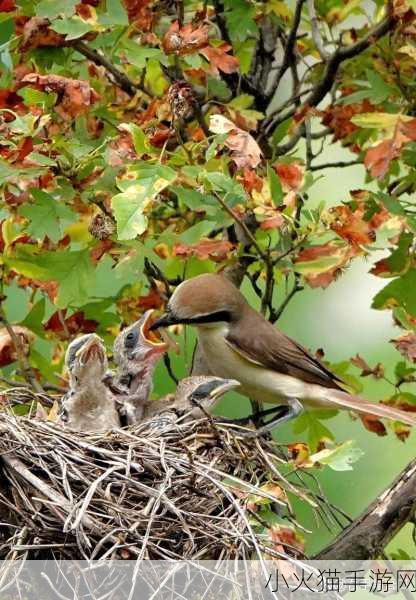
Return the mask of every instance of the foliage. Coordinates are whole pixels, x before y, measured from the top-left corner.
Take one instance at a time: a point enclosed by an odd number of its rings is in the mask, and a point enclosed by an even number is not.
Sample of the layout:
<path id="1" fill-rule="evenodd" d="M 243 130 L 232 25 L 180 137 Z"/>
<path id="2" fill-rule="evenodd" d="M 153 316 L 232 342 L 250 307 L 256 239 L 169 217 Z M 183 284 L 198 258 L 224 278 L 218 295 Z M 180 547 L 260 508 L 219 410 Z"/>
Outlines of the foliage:
<path id="1" fill-rule="evenodd" d="M 355 259 L 383 250 L 385 256 L 375 264 L 372 273 L 389 281 L 373 300 L 374 309 L 389 309 L 404 332 L 394 343 L 399 351 L 389 402 L 407 410 L 416 410 L 416 398 L 409 385 L 415 382 L 416 270 L 414 255 L 416 220 L 412 195 L 416 185 L 416 125 L 414 98 L 416 12 L 411 1 L 373 2 L 368 16 L 368 3 L 339 0 L 297 1 L 294 5 L 282 1 L 220 0 L 209 2 L 154 0 L 0 0 L 0 129 L 2 291 L 6 301 L 19 288 L 28 309 L 18 322 L 38 336 L 28 359 L 40 383 L 58 383 L 66 341 L 75 334 L 96 329 L 110 343 L 119 326 L 148 307 L 162 307 L 172 287 L 186 277 L 227 267 L 248 278 L 267 318 L 276 323 L 291 298 L 305 286 L 327 288 Z M 365 182 L 338 206 L 308 206 L 308 192 L 326 167 L 347 168 L 348 164 L 319 164 L 321 151 L 338 140 L 351 151 L 351 164 L 362 163 L 366 169 Z M 331 366 L 358 390 L 357 366 L 365 377 L 386 378 L 384 369 L 346 358 L 345 364 Z M 314 447 L 331 437 L 329 429 L 310 415 L 299 421 L 298 432 L 307 429 Z M 364 418 L 365 427 L 382 435 L 386 431 L 382 423 Z M 395 430 L 403 439 L 408 432 L 402 427 Z"/>

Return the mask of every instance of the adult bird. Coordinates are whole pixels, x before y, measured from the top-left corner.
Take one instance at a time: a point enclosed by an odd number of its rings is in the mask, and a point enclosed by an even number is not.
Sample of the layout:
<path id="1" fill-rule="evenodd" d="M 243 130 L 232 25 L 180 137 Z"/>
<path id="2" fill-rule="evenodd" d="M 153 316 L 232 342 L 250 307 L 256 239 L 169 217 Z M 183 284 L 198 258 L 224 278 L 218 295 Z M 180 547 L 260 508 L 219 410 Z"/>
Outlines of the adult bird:
<path id="1" fill-rule="evenodd" d="M 147 310 L 140 319 L 121 331 L 115 340 L 113 348 L 113 357 L 117 367 L 115 375 L 107 375 L 106 382 L 109 388 L 116 396 L 128 425 L 134 424 L 143 420 L 144 406 L 149 399 L 153 387 L 152 376 L 157 363 L 172 344 L 167 338 L 163 339 L 156 333 L 150 331 L 150 327 L 153 322 L 153 310 Z"/>
<path id="2" fill-rule="evenodd" d="M 242 393 L 260 403 L 264 402 L 279 405 L 278 417 L 257 430 L 254 434 L 259 435 L 271 429 L 275 424 L 296 417 L 305 407 L 343 409 L 398 421 L 411 425 L 416 424 L 416 418 L 408 413 L 389 406 L 369 402 L 344 390 L 345 383 L 302 346 L 277 329 L 249 305 L 239 290 L 223 276 L 218 274 L 203 274 L 181 283 L 170 298 L 166 313 L 154 322 L 150 329 L 177 324 L 196 325 L 199 343 L 210 372 L 218 377 L 235 379 L 240 382 Z"/>
<path id="3" fill-rule="evenodd" d="M 102 432 L 121 426 L 114 396 L 104 383 L 103 379 L 107 371 L 107 359 L 105 347 L 100 337 L 95 334 L 87 334 L 73 340 L 69 345 L 65 357 L 65 363 L 69 376 L 69 390 L 62 400 L 61 411 L 58 421 L 64 426 L 78 431 Z"/>

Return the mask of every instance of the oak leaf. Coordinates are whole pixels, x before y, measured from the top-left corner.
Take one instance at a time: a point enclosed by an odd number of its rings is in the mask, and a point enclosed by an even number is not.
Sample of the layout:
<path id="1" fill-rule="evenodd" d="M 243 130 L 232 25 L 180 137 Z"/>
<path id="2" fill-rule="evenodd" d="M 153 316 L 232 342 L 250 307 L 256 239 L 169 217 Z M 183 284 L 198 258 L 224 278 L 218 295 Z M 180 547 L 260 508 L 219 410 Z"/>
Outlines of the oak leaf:
<path id="1" fill-rule="evenodd" d="M 239 60 L 234 56 L 227 53 L 231 50 L 231 45 L 224 43 L 215 47 L 211 46 L 207 46 L 201 50 L 201 52 L 209 62 L 212 68 L 213 73 L 218 75 L 220 70 L 224 73 L 229 74 L 236 72 L 239 67 Z"/>
<path id="2" fill-rule="evenodd" d="M 87 81 L 72 79 L 52 74 L 43 76 L 36 73 L 31 73 L 22 78 L 22 83 L 34 84 L 44 91 L 57 93 L 58 97 L 56 106 L 56 110 L 64 120 L 70 120 L 88 111 L 93 104 L 99 99 L 99 96 Z"/>
<path id="3" fill-rule="evenodd" d="M 223 144 L 231 150 L 231 155 L 237 167 L 242 168 L 248 167 L 252 168 L 256 168 L 260 162 L 262 153 L 260 148 L 255 139 L 247 132 L 239 128 L 231 121 L 222 115 L 217 114 L 210 117 L 210 130 L 217 134 L 228 134 Z"/>
<path id="4" fill-rule="evenodd" d="M 66 318 L 67 309 L 64 309 L 53 313 L 44 326 L 45 331 L 48 331 L 53 333 L 63 340 L 69 339 L 79 333 L 92 333 L 96 331 L 99 323 L 92 319 L 86 319 L 84 311 L 78 311 Z"/>

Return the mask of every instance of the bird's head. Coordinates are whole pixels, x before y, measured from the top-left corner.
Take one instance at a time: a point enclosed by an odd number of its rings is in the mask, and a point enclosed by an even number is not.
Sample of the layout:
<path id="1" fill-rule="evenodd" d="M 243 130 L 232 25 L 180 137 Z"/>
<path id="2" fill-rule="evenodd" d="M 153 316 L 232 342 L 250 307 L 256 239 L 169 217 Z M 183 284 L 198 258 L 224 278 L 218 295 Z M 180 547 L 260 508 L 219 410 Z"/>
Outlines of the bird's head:
<path id="1" fill-rule="evenodd" d="M 228 280 L 220 274 L 204 274 L 185 281 L 178 286 L 169 301 L 166 312 L 151 325 L 150 329 L 153 330 L 159 327 L 164 327 L 175 324 L 189 324 L 201 326 L 208 326 L 213 323 L 226 322 L 231 322 L 237 319 L 246 302 L 240 291 Z"/>
<path id="2" fill-rule="evenodd" d="M 191 376 L 180 381 L 177 387 L 175 395 L 175 405 L 193 406 L 196 405 L 208 409 L 212 407 L 222 395 L 238 387 L 240 384 L 237 380 L 220 378 L 213 376 Z"/>
<path id="3" fill-rule="evenodd" d="M 114 360 L 118 367 L 129 373 L 134 375 L 141 370 L 143 366 L 153 364 L 167 351 L 171 344 L 170 340 L 166 337 L 163 338 L 158 332 L 150 330 L 154 320 L 154 310 L 149 310 L 144 313 L 142 317 L 131 325 L 121 331 L 114 342 L 113 351 Z"/>
<path id="4" fill-rule="evenodd" d="M 71 387 L 75 387 L 92 383 L 97 383 L 102 380 L 107 370 L 107 360 L 105 347 L 101 338 L 97 335 L 93 333 L 84 335 L 72 341 L 68 347 L 65 358 L 65 364 L 70 376 Z"/>

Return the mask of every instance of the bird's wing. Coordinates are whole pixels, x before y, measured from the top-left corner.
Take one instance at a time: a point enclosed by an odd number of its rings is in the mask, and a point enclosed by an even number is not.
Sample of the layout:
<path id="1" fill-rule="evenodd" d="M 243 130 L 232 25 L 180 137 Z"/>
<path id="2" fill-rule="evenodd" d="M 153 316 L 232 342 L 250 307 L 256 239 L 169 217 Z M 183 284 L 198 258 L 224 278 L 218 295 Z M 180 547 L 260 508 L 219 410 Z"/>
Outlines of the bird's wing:
<path id="1" fill-rule="evenodd" d="M 328 388 L 342 389 L 345 383 L 314 357 L 302 346 L 275 328 L 258 313 L 251 311 L 245 318 L 245 327 L 230 327 L 226 340 L 229 346 L 247 360 L 253 363 L 293 377 L 309 383 L 321 385 Z"/>

